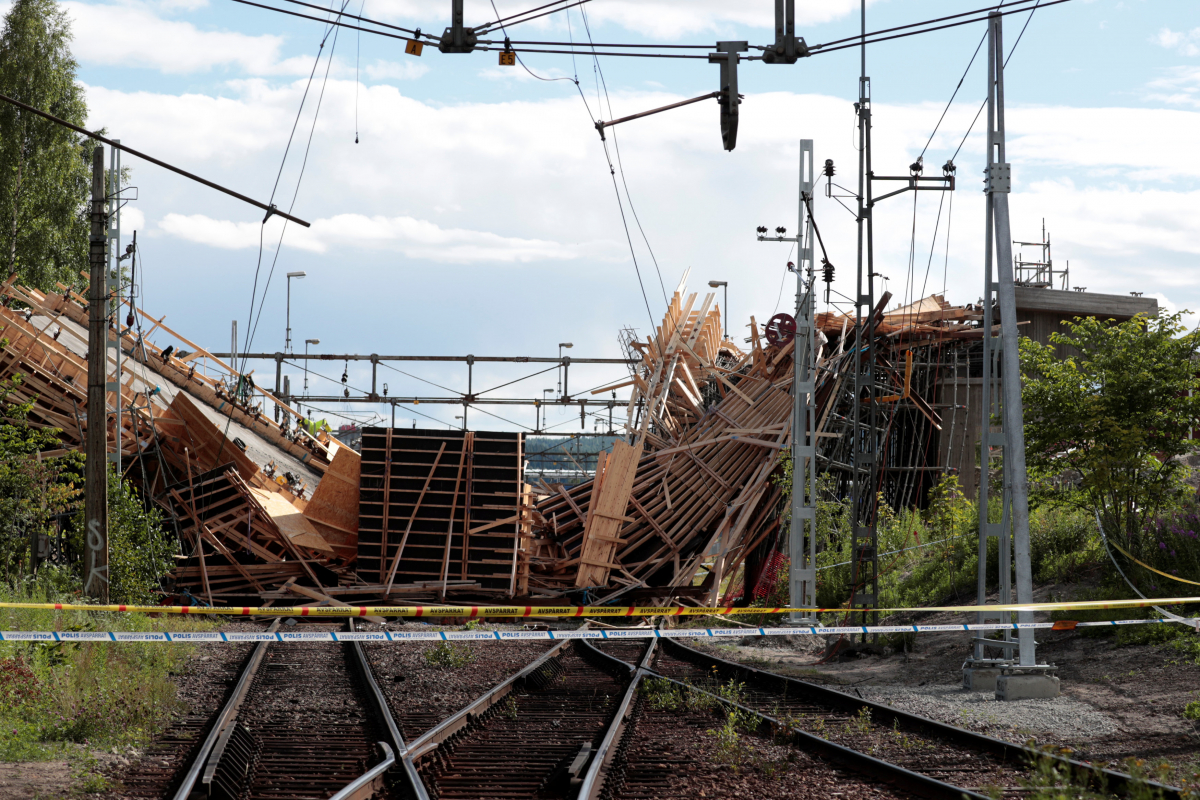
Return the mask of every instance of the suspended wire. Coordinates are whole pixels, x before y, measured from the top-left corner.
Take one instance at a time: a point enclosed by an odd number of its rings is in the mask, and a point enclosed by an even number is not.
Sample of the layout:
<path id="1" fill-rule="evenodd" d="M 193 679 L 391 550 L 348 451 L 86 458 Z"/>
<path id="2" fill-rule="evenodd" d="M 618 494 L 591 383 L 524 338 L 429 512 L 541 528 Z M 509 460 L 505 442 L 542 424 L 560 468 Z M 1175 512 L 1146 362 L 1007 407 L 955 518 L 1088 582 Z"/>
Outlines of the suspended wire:
<path id="1" fill-rule="evenodd" d="M 1005 59 L 1002 65 L 1006 68 L 1031 21 L 1034 13 L 1038 8 L 1056 4 L 1066 0 L 1057 0 L 1043 4 L 1038 0 L 1034 7 L 1029 10 L 1029 16 L 1026 20 L 1018 36 Z M 959 144 L 950 160 L 954 161 L 965 144 L 987 103 L 987 99 L 985 99 L 978 110 L 971 124 Z M 1008 14 L 1017 12 L 1004 12 Z"/>
<path id="2" fill-rule="evenodd" d="M 988 16 L 984 16 L 939 26 L 873 39 L 868 38 L 865 43 L 870 44 L 897 39 L 980 22 L 988 21 Z M 845 49 L 862 46 L 861 37 L 853 37 L 856 41 L 852 43 L 817 51 L 810 54 L 814 56 Z M 1045 2 L 1038 0 L 1038 5 L 1034 8 L 1043 8 L 1071 1 L 1069 0 L 1049 0 Z M 998 16 L 1005 16 L 1028 11 L 1032 14 L 1032 9 L 1017 9 L 1012 11 L 992 12 Z M 661 57 L 672 57 L 662 54 L 657 54 Z"/>
<path id="3" fill-rule="evenodd" d="M 542 81 L 549 82 L 564 80 L 571 81 L 572 79 L 564 77 L 559 77 L 549 78 L 541 76 L 533 72 L 524 62 L 519 55 L 514 54 L 517 61 L 528 74 L 537 79 Z M 499 13 L 496 8 L 494 0 L 491 0 L 491 6 L 499 19 Z M 505 34 L 507 43 L 507 29 L 501 24 L 501 29 Z"/>
<path id="4" fill-rule="evenodd" d="M 523 18 L 507 23 L 510 26 L 526 22 L 568 9 L 574 7 L 583 5 L 591 0 L 577 0 L 576 2 L 532 16 L 526 16 Z M 478 27 L 475 30 L 485 34 L 489 31 L 485 30 L 491 27 L 490 23 L 487 25 Z M 534 9 L 524 14 L 532 13 Z M 522 16 L 522 14 L 511 15 L 514 16 Z M 546 8 L 545 5 L 540 8 Z"/>
<path id="5" fill-rule="evenodd" d="M 871 37 L 906 29 L 928 25 L 949 20 L 993 11 L 996 7 L 990 5 L 986 7 L 933 19 L 883 29 L 864 34 L 858 34 L 824 43 L 810 46 L 809 50 L 825 49 L 829 46 L 851 41 L 856 47 L 864 37 Z M 1036 0 L 1010 0 L 1007 5 L 1025 5 Z"/>
<path id="6" fill-rule="evenodd" d="M 618 167 L 621 175 L 621 181 L 625 191 L 625 196 L 636 224 L 654 264 L 663 298 L 665 304 L 669 304 L 665 291 L 665 287 L 656 257 L 643 228 L 629 193 L 619 148 L 619 141 L 615 129 L 610 129 Z M 594 55 L 595 66 L 609 110 L 610 118 L 614 117 L 603 73 L 598 60 Z M 589 24 L 585 10 L 579 9 L 589 41 L 592 40 Z"/>
<path id="7" fill-rule="evenodd" d="M 335 31 L 333 41 L 327 61 L 326 69 L 305 148 L 304 156 L 288 211 L 291 212 L 295 205 L 305 172 L 318 119 L 339 35 Z M 258 310 L 257 316 L 253 321 L 252 329 L 248 333 L 243 353 L 249 353 L 258 326 L 261 321 L 267 294 L 282 247 L 282 242 L 287 229 L 288 222 L 285 218 L 282 228 Z M 244 357 L 239 371 L 245 371 L 247 359 Z M 344 0 L 343 9 L 350 1 Z"/>
<path id="8" fill-rule="evenodd" d="M 358 104 L 360 79 L 359 75 L 361 44 L 361 31 L 356 31 L 356 74 L 355 97 L 355 144 L 359 144 Z M 362 0 L 360 7 L 360 15 L 365 7 L 365 0 Z"/>

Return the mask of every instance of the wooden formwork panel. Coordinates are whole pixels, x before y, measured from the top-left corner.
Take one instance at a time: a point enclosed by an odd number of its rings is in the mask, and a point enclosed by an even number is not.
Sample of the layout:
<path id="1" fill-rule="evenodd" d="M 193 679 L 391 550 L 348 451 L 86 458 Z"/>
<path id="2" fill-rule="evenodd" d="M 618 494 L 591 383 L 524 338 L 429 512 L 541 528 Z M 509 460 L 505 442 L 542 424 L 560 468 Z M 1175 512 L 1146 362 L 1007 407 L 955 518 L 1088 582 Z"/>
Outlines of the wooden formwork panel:
<path id="1" fill-rule="evenodd" d="M 515 588 L 523 466 L 523 435 L 515 433 L 368 428 L 363 431 L 359 513 L 358 576 L 367 583 L 472 582 L 487 590 L 511 594 Z"/>

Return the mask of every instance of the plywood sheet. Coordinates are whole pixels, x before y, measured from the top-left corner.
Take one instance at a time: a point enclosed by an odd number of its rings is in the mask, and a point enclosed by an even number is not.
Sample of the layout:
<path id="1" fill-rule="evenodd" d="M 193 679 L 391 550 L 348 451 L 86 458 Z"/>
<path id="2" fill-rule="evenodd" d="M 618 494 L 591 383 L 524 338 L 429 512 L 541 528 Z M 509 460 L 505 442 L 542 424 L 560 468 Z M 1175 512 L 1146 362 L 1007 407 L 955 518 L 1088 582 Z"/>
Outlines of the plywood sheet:
<path id="1" fill-rule="evenodd" d="M 361 456 L 349 447 L 339 447 L 336 454 L 305 508 L 304 516 L 313 521 L 353 536 L 352 548 L 356 543 L 359 523 L 359 485 L 361 469 Z"/>
<path id="2" fill-rule="evenodd" d="M 250 487 L 251 491 L 281 533 L 295 545 L 332 557 L 335 552 L 329 543 L 304 516 L 299 510 L 290 503 L 280 494 L 255 487 Z"/>

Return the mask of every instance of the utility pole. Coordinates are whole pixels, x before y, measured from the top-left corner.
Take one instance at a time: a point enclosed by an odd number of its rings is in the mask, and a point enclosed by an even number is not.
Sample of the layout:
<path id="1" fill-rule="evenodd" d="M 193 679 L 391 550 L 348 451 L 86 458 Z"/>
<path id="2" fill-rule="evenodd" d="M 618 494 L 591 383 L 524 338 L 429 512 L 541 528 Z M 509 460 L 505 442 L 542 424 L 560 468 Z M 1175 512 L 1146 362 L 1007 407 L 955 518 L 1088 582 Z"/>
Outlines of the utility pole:
<path id="1" fill-rule="evenodd" d="M 866 609 L 878 605 L 878 547 L 876 523 L 876 476 L 878 445 L 875 370 L 875 304 L 873 258 L 873 223 L 870 78 L 866 74 L 866 16 L 864 0 L 861 9 L 862 41 L 859 98 L 856 104 L 859 135 L 859 165 L 857 235 L 857 290 L 854 346 L 858 352 L 854 359 L 854 393 L 852 401 L 852 508 L 851 513 L 852 605 L 864 608 L 862 625 L 868 624 Z M 877 623 L 878 615 L 876 611 L 872 616 Z"/>
<path id="2" fill-rule="evenodd" d="M 108 248 L 108 265 L 107 286 L 109 312 L 117 330 L 116 336 L 110 339 L 106 336 L 106 347 L 113 350 L 114 380 L 106 383 L 106 392 L 114 392 L 113 411 L 116 415 L 114 428 L 117 443 L 113 452 L 107 454 L 108 460 L 114 463 L 116 474 L 122 474 L 121 442 L 122 438 L 122 410 L 121 405 L 122 357 L 120 327 L 121 289 L 121 262 L 125 259 L 120 254 L 120 243 L 121 235 L 120 222 L 121 188 L 120 183 L 121 163 L 120 150 L 115 147 L 110 150 L 109 163 L 107 204 L 108 208 L 107 228 Z M 105 368 L 107 373 L 109 363 L 106 352 Z"/>
<path id="3" fill-rule="evenodd" d="M 814 235 L 816 228 L 811 212 L 812 193 L 815 184 L 813 139 L 801 139 L 800 144 L 798 229 L 795 237 L 785 237 L 786 227 L 776 227 L 776 236 L 769 237 L 765 225 L 758 228 L 758 241 L 795 242 L 798 255 L 795 269 L 797 282 L 794 327 L 792 447 L 792 487 L 789 544 L 789 602 L 792 607 L 813 608 L 816 604 L 816 420 L 815 385 L 817 349 L 814 284 Z M 814 612 L 793 612 L 790 620 L 795 623 L 819 625 Z M 721 282 L 712 281 L 709 285 L 716 287 Z"/>
<path id="4" fill-rule="evenodd" d="M 988 132 L 987 137 L 985 255 L 981 453 L 981 471 L 979 489 L 979 560 L 977 604 L 986 604 L 988 539 L 997 538 L 1000 554 L 1000 603 L 1011 603 L 1011 557 L 1015 554 L 1016 600 L 1020 604 L 1033 603 L 1029 534 L 1028 483 L 1026 467 L 1012 244 L 1008 197 L 1011 190 L 1011 168 L 1006 159 L 1005 141 L 1002 16 L 994 12 L 989 15 L 988 42 Z M 964 669 L 964 686 L 978 690 L 995 688 L 997 699 L 1017 699 L 1059 696 L 1059 681 L 1052 665 L 1037 664 L 1033 629 L 1022 628 L 1015 643 L 1007 631 L 1004 640 L 997 642 L 976 638 L 974 654 Z M 1000 523 L 989 523 L 989 464 L 992 448 L 1001 448 L 1003 469 Z M 977 621 L 1011 623 L 1010 612 L 979 612 Z M 1000 313 L 1001 336 L 998 341 L 992 334 L 994 301 Z M 992 431 L 994 405 L 999 405 L 1002 432 Z M 1033 612 L 1018 612 L 1018 623 L 1033 623 Z M 986 658 L 989 646 L 1002 650 L 1001 658 Z M 996 270 L 993 283 L 993 254 Z"/>
<path id="5" fill-rule="evenodd" d="M 89 260 L 89 298 L 87 423 L 85 457 L 85 594 L 103 604 L 108 602 L 107 454 L 106 385 L 108 292 L 107 287 L 107 242 L 105 200 L 104 149 L 97 145 L 93 150 Z"/>
<path id="6" fill-rule="evenodd" d="M 816 449 L 816 413 L 815 390 L 817 352 L 813 220 L 809 212 L 815 180 L 812 139 L 800 141 L 800 186 L 796 274 L 796 339 L 794 350 L 792 445 L 792 481 L 789 592 L 792 607 L 816 607 L 816 482 L 817 472 Z M 792 613 L 792 622 L 817 625 L 815 612 Z"/>

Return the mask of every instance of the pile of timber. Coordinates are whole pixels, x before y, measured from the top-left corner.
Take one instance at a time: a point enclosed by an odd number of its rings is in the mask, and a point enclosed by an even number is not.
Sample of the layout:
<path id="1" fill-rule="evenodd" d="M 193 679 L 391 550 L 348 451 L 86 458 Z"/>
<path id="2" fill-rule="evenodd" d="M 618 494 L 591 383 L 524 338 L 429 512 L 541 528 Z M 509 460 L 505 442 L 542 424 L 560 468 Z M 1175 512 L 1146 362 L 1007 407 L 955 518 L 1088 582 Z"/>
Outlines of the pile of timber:
<path id="1" fill-rule="evenodd" d="M 224 387 L 237 385 L 239 376 L 228 364 L 133 306 L 129 310 L 148 320 L 147 330 L 116 325 L 126 310 L 115 310 L 107 336 L 114 353 L 118 342 L 123 354 L 119 375 L 114 357 L 109 357 L 106 425 L 111 452 L 121 451 L 123 473 L 163 510 L 168 530 L 178 538 L 180 564 L 170 576 L 176 590 L 218 605 L 297 584 L 316 592 L 358 582 L 351 569 L 357 552 L 359 455 L 323 435 L 314 438 L 300 427 L 273 422 L 262 410 L 277 399 L 261 389 L 235 397 Z M 48 459 L 84 448 L 89 421 L 86 416 L 88 312 L 85 299 L 60 284 L 60 293 L 45 293 L 18 285 L 12 277 L 0 287 L 0 379 L 18 379 L 9 401 L 31 402 L 28 424 L 60 430 L 61 448 L 39 454 Z M 158 347 L 149 339 L 154 334 L 173 338 L 176 343 Z M 298 413 L 279 403 L 285 419 Z"/>

